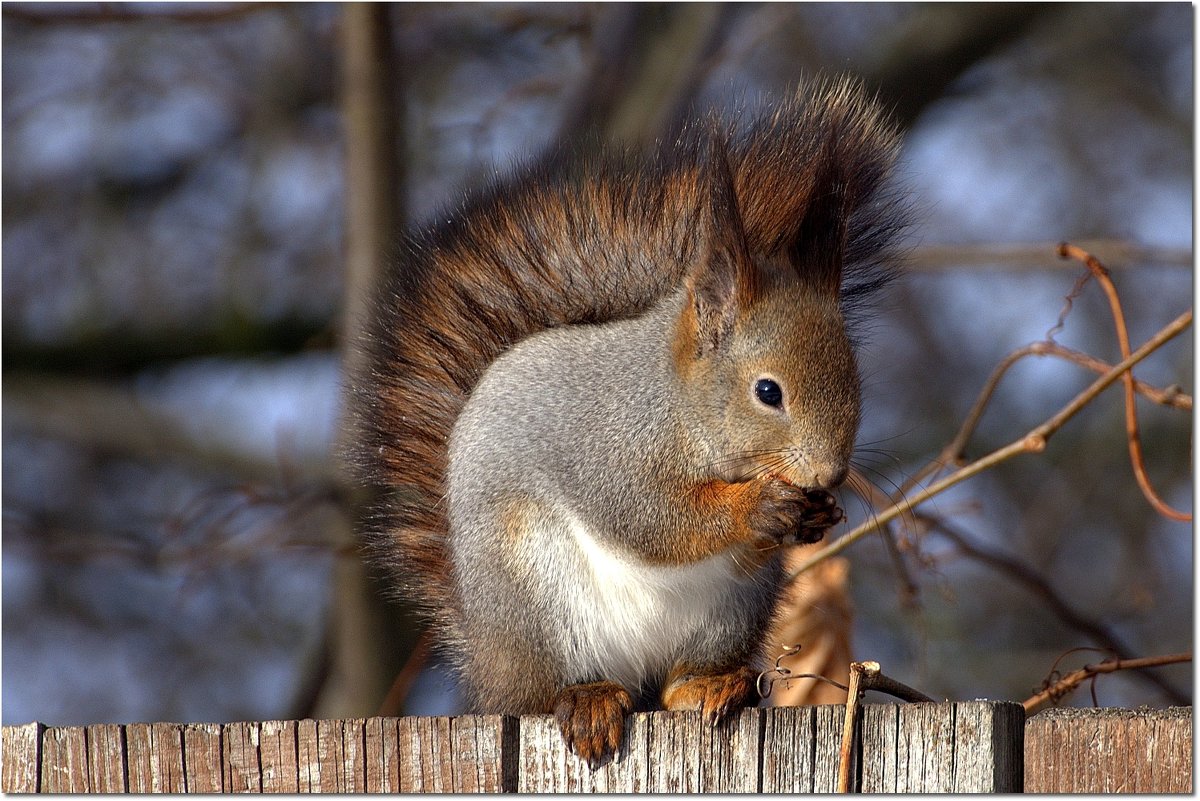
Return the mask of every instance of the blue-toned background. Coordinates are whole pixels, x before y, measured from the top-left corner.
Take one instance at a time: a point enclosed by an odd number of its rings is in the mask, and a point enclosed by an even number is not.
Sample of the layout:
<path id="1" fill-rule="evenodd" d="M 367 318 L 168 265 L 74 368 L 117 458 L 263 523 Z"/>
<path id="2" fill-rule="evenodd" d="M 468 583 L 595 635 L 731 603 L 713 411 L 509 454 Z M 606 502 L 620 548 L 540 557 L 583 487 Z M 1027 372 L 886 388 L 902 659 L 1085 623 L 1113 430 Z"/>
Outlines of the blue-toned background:
<path id="1" fill-rule="evenodd" d="M 334 5 L 4 4 L 2 25 L 3 155 L 3 722 L 65 724 L 151 720 L 208 721 L 372 714 L 413 643 L 407 618 L 380 621 L 378 605 L 352 603 L 360 585 L 333 451 L 338 433 L 345 196 L 341 8 Z M 862 358 L 868 393 L 861 442 L 887 452 L 869 462 L 884 490 L 919 468 L 950 439 L 996 361 L 1051 329 L 1080 270 L 1052 257 L 1056 241 L 1089 241 L 1114 272 L 1136 346 L 1192 304 L 1193 8 L 1186 4 L 813 4 L 690 5 L 442 4 L 393 6 L 390 24 L 404 182 L 396 188 L 409 221 L 423 221 L 473 182 L 590 127 L 647 142 L 669 131 L 688 108 L 734 107 L 824 71 L 859 73 L 907 129 L 902 171 L 920 207 L 908 278 L 890 293 Z M 1193 622 L 1192 527 L 1159 518 L 1139 494 L 1126 458 L 1120 397 L 1112 390 L 1067 426 L 1042 456 L 1021 458 L 941 496 L 927 508 L 974 542 L 1018 561 L 1074 609 L 1143 656 L 1191 649 Z M 935 697 L 1023 699 L 1034 691 L 1061 652 L 1096 640 L 1052 608 L 1044 594 L 931 531 L 901 554 L 920 594 L 903 604 L 902 583 L 878 535 L 850 548 L 855 655 Z M 975 456 L 1015 438 L 1051 414 L 1091 380 L 1079 367 L 1046 359 L 1020 364 L 1005 382 L 970 449 Z M 1149 474 L 1170 504 L 1191 510 L 1191 414 L 1141 402 Z M 1158 684 L 1130 675 L 1103 677 L 1096 690 L 1103 705 L 1191 701 L 1191 668 L 1162 669 Z M 1119 359 L 1105 302 L 1094 285 L 1077 302 L 1058 340 L 1113 363 Z M 1139 367 L 1141 380 L 1192 389 L 1190 334 Z M 405 708 L 415 714 L 457 709 L 436 669 L 418 681 Z M 862 518 L 861 503 L 843 496 L 851 517 Z"/>

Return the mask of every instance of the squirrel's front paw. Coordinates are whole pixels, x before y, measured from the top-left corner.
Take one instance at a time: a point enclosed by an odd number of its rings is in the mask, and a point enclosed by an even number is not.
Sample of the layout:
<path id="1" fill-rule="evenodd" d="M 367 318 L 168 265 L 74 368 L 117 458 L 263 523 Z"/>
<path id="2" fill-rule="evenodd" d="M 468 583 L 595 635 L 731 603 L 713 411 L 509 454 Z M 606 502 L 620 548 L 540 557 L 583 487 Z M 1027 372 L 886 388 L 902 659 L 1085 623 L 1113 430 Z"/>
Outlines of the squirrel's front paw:
<path id="1" fill-rule="evenodd" d="M 604 681 L 594 683 L 568 686 L 559 692 L 554 705 L 554 714 L 569 749 L 586 761 L 593 770 L 607 758 L 615 754 L 621 742 L 625 719 L 633 707 L 632 697 L 624 688 L 613 682 Z"/>
<path id="2" fill-rule="evenodd" d="M 798 542 L 805 543 L 815 543 L 822 539 L 826 530 L 842 521 L 844 514 L 831 494 L 823 490 L 811 490 L 806 492 L 807 507 L 795 533 Z"/>
<path id="3" fill-rule="evenodd" d="M 698 709 L 710 724 L 715 725 L 724 721 L 757 698 L 755 694 L 758 674 L 748 668 L 739 668 L 727 673 L 694 675 L 683 668 L 676 668 L 663 691 L 662 698 L 664 708 L 670 710 Z"/>
<path id="4" fill-rule="evenodd" d="M 804 489 L 778 479 L 771 479 L 764 482 L 761 496 L 752 521 L 753 528 L 761 534 L 775 541 L 784 542 L 813 543 L 821 540 L 826 530 L 841 521 L 843 514 L 832 495 L 823 490 Z"/>

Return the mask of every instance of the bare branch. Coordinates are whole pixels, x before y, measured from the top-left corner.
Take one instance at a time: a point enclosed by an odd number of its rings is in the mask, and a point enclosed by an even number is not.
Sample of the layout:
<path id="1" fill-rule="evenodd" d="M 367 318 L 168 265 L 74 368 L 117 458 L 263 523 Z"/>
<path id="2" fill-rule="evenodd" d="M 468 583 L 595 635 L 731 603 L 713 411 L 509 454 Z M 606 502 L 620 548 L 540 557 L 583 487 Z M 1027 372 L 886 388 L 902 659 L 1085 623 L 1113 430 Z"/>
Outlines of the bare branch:
<path id="1" fill-rule="evenodd" d="M 1088 665 L 1066 676 L 1023 702 L 1026 715 L 1032 715 L 1049 704 L 1055 704 L 1085 681 L 1098 675 L 1122 670 L 1137 669 L 1183 663 L 1192 661 L 1192 652 L 1132 659 L 1113 658 L 1093 665 Z"/>
<path id="2" fill-rule="evenodd" d="M 851 662 L 842 740 L 839 751 L 838 793 L 850 793 L 850 778 L 853 754 L 854 732 L 860 710 L 861 697 L 868 691 L 883 692 L 908 702 L 933 702 L 932 698 L 883 674 L 879 663 L 874 661 Z"/>
<path id="3" fill-rule="evenodd" d="M 87 7 L 71 6 L 58 8 L 56 4 L 37 3 L 21 4 L 5 3 L 0 11 L 4 19 L 41 26 L 88 25 L 115 23 L 167 22 L 172 23 L 207 23 L 220 22 L 247 16 L 270 9 L 278 10 L 286 6 L 272 2 L 238 2 L 237 3 L 187 4 L 165 8 L 158 4 L 152 9 L 139 8 L 138 3 L 97 3 Z"/>
<path id="4" fill-rule="evenodd" d="M 901 500 L 815 553 L 792 573 L 788 580 L 793 580 L 816 563 L 839 553 L 865 535 L 898 516 L 946 490 L 1017 455 L 1043 452 L 1051 436 L 1097 396 L 1135 365 L 1192 325 L 1193 312 L 1189 310 L 1167 325 L 1130 356 L 1124 359 L 1080 393 L 1057 413 L 1022 437 L 963 467 L 911 496 Z"/>
<path id="5" fill-rule="evenodd" d="M 1103 374 L 1112 369 L 1112 365 L 1106 362 L 1079 351 L 1061 345 L 1055 342 L 1039 342 L 1030 346 L 1035 355 L 1050 355 L 1067 360 L 1098 374 Z M 1163 388 L 1156 387 L 1134 379 L 1134 387 L 1137 392 L 1155 403 L 1189 412 L 1193 410 L 1193 397 L 1184 391 L 1176 384 Z"/>
<path id="6" fill-rule="evenodd" d="M 1193 515 L 1178 511 L 1166 504 L 1152 486 L 1146 473 L 1137 420 L 1135 384 L 1131 371 L 1122 375 L 1125 394 L 1126 430 L 1130 459 L 1137 482 L 1148 502 L 1162 515 L 1176 521 L 1189 522 Z M 1061 257 L 1074 259 L 1083 262 L 1102 287 L 1109 302 L 1111 311 L 1122 356 L 1127 359 L 1130 354 L 1130 345 L 1124 316 L 1118 294 L 1106 268 L 1093 255 L 1069 243 L 1063 243 L 1059 249 Z"/>
<path id="7" fill-rule="evenodd" d="M 1050 341 L 1042 341 L 1029 344 L 1010 353 L 994 368 L 975 402 L 955 436 L 931 462 L 908 478 L 897 493 L 898 498 L 948 465 L 965 465 L 965 451 L 967 443 L 973 435 L 1001 380 L 1016 363 L 1028 356 L 1053 356 L 1067 360 L 1100 374 L 1105 374 L 1113 369 L 1112 365 L 1086 354 Z M 1158 388 L 1133 379 L 1134 390 L 1159 404 L 1191 412 L 1193 406 L 1192 397 L 1177 386 Z"/>
<path id="8" fill-rule="evenodd" d="M 863 675 L 863 663 L 854 662 L 850 664 L 850 669 L 842 737 L 839 750 L 838 775 L 836 791 L 840 794 L 850 793 L 850 786 L 854 738 L 854 734 L 860 709 L 860 701 L 862 693 L 861 686 Z"/>
<path id="9" fill-rule="evenodd" d="M 1068 267 L 1057 255 L 1058 243 L 1035 242 L 1031 243 L 924 245 L 914 248 L 905 259 L 905 269 L 926 272 L 960 271 L 971 268 L 1000 268 L 1025 272 L 1042 271 L 1060 271 Z M 1127 266 L 1141 264 L 1152 264 L 1191 269 L 1193 261 L 1192 249 L 1155 247 L 1118 239 L 1082 240 L 1078 246 L 1090 252 L 1104 252 L 1110 265 Z"/>

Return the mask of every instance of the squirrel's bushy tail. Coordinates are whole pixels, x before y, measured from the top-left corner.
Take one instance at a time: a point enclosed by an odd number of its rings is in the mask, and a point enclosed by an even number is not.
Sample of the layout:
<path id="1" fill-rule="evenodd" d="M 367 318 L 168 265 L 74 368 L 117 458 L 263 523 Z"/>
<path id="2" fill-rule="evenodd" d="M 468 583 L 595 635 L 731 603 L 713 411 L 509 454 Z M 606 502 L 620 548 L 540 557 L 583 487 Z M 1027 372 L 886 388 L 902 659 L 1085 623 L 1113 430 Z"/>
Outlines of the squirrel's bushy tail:
<path id="1" fill-rule="evenodd" d="M 554 326 L 608 321 L 640 314 L 677 286 L 699 249 L 697 216 L 706 190 L 698 184 L 706 136 L 724 136 L 748 245 L 753 256 L 768 257 L 815 247 L 840 251 L 842 297 L 849 302 L 887 279 L 886 257 L 904 223 L 904 212 L 887 185 L 899 144 L 895 131 L 853 83 L 845 80 L 812 86 L 752 121 L 736 121 L 714 133 L 714 126 L 696 124 L 657 155 L 640 159 L 622 152 L 576 162 L 559 156 L 488 188 L 406 239 L 399 259 L 383 279 L 361 347 L 367 352 L 362 374 L 351 377 L 351 402 L 357 426 L 354 462 L 363 478 L 384 492 L 367 543 L 377 562 L 393 570 L 407 596 L 421 604 L 451 641 L 457 637 L 457 606 L 445 542 L 447 446 L 453 424 L 482 373 L 503 351 L 529 335 Z"/>

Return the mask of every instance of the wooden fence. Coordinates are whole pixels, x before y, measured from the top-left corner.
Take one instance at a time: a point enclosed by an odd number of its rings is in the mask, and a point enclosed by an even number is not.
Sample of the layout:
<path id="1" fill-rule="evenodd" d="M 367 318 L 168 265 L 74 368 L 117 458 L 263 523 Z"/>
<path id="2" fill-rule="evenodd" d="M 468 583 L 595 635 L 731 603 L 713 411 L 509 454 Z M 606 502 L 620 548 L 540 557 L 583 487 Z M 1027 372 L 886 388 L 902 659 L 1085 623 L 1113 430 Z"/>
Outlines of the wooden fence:
<path id="1" fill-rule="evenodd" d="M 550 716 L 482 716 L 281 721 L 223 724 L 105 724 L 82 727 L 4 726 L 0 784 L 5 792 L 573 792 L 833 792 L 836 787 L 844 710 L 842 706 L 748 709 L 716 731 L 701 722 L 698 713 L 650 713 L 630 716 L 619 756 L 594 772 L 567 752 Z M 1004 702 L 964 702 L 935 704 L 865 705 L 856 734 L 853 787 L 861 792 L 1191 792 L 1191 710 L 1053 710 L 1025 720 L 1021 705 Z"/>

